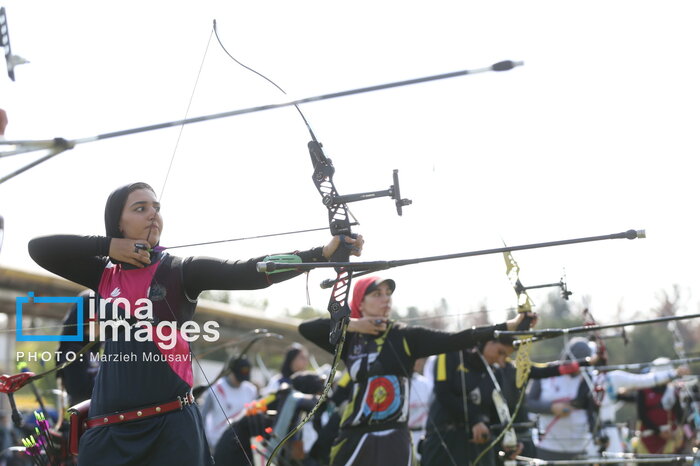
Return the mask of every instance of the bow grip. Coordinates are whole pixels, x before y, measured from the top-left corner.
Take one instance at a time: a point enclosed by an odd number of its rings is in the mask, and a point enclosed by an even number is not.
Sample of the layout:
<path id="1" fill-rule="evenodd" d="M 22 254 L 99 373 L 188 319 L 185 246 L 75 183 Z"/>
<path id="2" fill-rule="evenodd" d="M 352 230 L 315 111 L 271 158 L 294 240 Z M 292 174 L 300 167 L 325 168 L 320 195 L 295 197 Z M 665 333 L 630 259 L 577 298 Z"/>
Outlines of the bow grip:
<path id="1" fill-rule="evenodd" d="M 516 330 L 521 331 L 526 331 L 530 329 L 533 319 L 530 315 L 526 315 L 529 313 L 527 312 L 524 313 L 526 314 L 518 326 Z"/>
<path id="2" fill-rule="evenodd" d="M 337 345 L 343 333 L 343 323 L 349 319 L 351 312 L 347 300 L 350 284 L 350 273 L 339 266 L 335 268 L 338 275 L 333 286 L 331 302 L 329 303 L 328 310 L 330 314 L 330 326 L 329 341 L 333 346 Z M 331 261 L 336 262 L 345 262 L 349 261 L 350 252 L 353 246 L 345 242 L 345 235 L 341 234 L 339 237 L 341 243 L 334 253 L 331 257 Z M 353 234 L 350 234 L 351 237 L 357 237 Z"/>
<path id="3" fill-rule="evenodd" d="M 331 262 L 349 262 L 350 252 L 357 248 L 344 240 L 348 237 L 353 239 L 357 239 L 357 234 L 353 233 L 347 233 L 345 234 L 338 234 L 340 242 L 338 247 L 331 257 Z"/>
<path id="4" fill-rule="evenodd" d="M 330 319 L 330 324 L 329 343 L 334 346 L 337 345 L 343 333 L 343 323 L 349 319 L 351 311 L 347 303 L 342 304 L 335 300 L 329 307 Z"/>

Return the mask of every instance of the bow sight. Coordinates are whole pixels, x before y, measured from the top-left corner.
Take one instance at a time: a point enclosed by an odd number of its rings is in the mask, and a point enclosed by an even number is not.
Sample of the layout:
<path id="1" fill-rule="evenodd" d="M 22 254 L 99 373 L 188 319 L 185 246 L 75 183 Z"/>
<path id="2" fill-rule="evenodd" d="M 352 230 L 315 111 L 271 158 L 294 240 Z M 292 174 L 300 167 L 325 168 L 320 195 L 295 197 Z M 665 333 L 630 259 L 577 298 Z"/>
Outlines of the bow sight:
<path id="1" fill-rule="evenodd" d="M 386 190 L 368 192 L 345 195 L 340 195 L 333 189 L 328 188 L 321 191 L 322 197 L 322 203 L 329 209 L 340 206 L 343 204 L 382 197 L 389 197 L 395 201 L 397 213 L 400 217 L 402 214 L 402 207 L 407 206 L 412 204 L 412 200 L 401 198 L 398 174 L 398 169 L 393 169 L 393 184 Z M 308 144 L 311 159 L 314 167 L 313 178 L 314 182 L 319 184 L 326 180 L 332 179 L 335 171 L 332 160 L 323 154 L 322 144 L 315 140 L 311 140 Z M 331 226 L 332 234 L 338 234 L 345 233 L 342 226 L 334 222 Z"/>
<path id="2" fill-rule="evenodd" d="M 561 298 L 568 301 L 573 292 L 568 290 L 567 284 L 564 279 L 564 277 L 562 277 L 559 282 L 528 286 L 523 286 L 519 279 L 516 282 L 514 286 L 518 294 L 533 289 L 539 289 L 543 288 L 556 287 L 560 288 Z"/>
<path id="3" fill-rule="evenodd" d="M 412 200 L 406 198 L 401 199 L 398 175 L 398 169 L 393 169 L 393 184 L 389 188 L 385 190 L 369 192 L 340 196 L 333 198 L 323 200 L 324 204 L 328 202 L 335 204 L 340 203 L 347 203 L 371 199 L 379 197 L 391 197 L 395 202 L 397 213 L 400 217 L 402 214 L 402 207 L 407 206 L 412 204 Z"/>

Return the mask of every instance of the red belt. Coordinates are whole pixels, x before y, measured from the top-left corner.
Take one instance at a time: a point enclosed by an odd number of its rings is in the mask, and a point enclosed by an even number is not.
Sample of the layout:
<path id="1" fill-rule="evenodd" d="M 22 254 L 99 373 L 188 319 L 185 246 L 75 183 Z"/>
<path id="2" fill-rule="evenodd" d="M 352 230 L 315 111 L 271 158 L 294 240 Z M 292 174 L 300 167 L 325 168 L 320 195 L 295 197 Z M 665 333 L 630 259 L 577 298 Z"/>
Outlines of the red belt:
<path id="1" fill-rule="evenodd" d="M 177 410 L 181 410 L 186 406 L 194 404 L 195 400 L 192 394 L 190 393 L 182 397 L 178 396 L 176 400 L 169 402 L 150 406 L 130 411 L 120 412 L 94 417 L 89 419 L 84 422 L 84 429 L 96 427 L 116 424 L 143 419 L 160 415 Z"/>

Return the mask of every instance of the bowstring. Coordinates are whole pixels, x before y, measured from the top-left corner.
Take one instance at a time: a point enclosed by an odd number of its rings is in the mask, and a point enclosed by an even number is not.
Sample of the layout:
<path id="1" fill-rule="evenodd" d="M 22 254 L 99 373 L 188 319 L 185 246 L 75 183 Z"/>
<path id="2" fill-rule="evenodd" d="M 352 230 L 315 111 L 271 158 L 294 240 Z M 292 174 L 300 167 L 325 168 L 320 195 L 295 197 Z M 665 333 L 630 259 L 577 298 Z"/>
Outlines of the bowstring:
<path id="1" fill-rule="evenodd" d="M 189 100 L 183 120 L 187 119 L 195 95 L 199 80 L 200 79 L 211 41 L 213 30 L 208 39 L 207 43 L 200 65 Z M 173 151 L 169 163 L 158 200 L 161 201 L 163 197 L 169 176 L 173 167 L 174 161 L 185 126 L 183 123 L 180 127 Z"/>
<path id="2" fill-rule="evenodd" d="M 232 431 L 240 449 L 243 453 L 249 466 L 253 466 L 253 462 L 248 455 L 236 431 L 213 388 L 199 360 L 189 344 L 190 352 L 209 388 L 210 396 L 213 396 L 229 427 Z M 193 89 L 191 93 L 185 115 L 185 119 L 187 119 L 204 65 L 214 31 L 211 31 L 208 39 L 204 54 L 202 58 Z M 173 165 L 177 150 L 185 125 L 183 124 L 180 129 L 169 165 L 158 199 L 160 203 L 164 194 L 168 179 Z M 163 300 L 167 306 L 175 322 L 177 322 L 177 318 L 166 296 Z M 152 229 L 149 229 L 146 241 L 148 242 Z"/>
<path id="3" fill-rule="evenodd" d="M 247 461 L 249 466 L 255 466 L 248 455 L 241 441 L 222 404 L 215 392 L 213 387 L 194 351 L 193 352 L 190 344 L 189 346 L 190 352 L 208 386 L 210 396 L 213 396 L 219 408 L 224 416 L 229 427 L 232 431 L 237 442 Z M 166 304 L 175 321 L 177 322 L 177 318 L 171 306 L 170 305 L 166 296 L 163 300 Z M 204 448 L 209 448 L 207 444 Z"/>
<path id="4" fill-rule="evenodd" d="M 219 44 L 224 52 L 236 63 L 248 70 L 264 79 L 285 95 L 287 95 L 287 92 L 272 80 L 261 73 L 237 60 L 226 48 L 222 42 L 218 34 L 216 19 L 213 22 L 213 32 Z M 295 104 L 294 107 L 300 115 L 312 138 L 316 142 L 318 142 L 308 121 L 298 105 Z"/>
<path id="5" fill-rule="evenodd" d="M 248 70 L 261 77 L 268 82 L 285 95 L 287 95 L 286 91 L 272 80 L 263 74 L 237 60 L 225 47 L 218 34 L 216 19 L 213 23 L 213 31 L 215 36 L 223 51 L 236 63 Z M 294 104 L 294 108 L 296 109 L 303 121 L 309 133 L 311 138 L 314 142 L 318 143 L 316 136 L 310 124 L 298 105 Z M 359 224 L 356 218 L 346 204 L 343 208 L 347 214 L 353 221 L 354 223 Z"/>

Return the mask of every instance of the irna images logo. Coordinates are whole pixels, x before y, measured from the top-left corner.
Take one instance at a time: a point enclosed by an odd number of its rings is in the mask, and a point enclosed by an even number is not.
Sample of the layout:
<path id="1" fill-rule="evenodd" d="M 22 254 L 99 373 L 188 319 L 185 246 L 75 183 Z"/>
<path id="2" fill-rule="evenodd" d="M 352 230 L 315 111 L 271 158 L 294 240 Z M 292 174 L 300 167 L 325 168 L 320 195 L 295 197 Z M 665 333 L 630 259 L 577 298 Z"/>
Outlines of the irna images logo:
<path id="1" fill-rule="evenodd" d="M 33 292 L 29 292 L 27 297 L 16 297 L 16 341 L 26 342 L 35 341 L 83 341 L 83 336 L 84 328 L 83 324 L 84 320 L 83 298 L 79 297 L 35 297 Z M 77 316 L 76 335 L 23 335 L 22 320 L 23 305 L 31 303 L 41 304 L 48 303 L 63 303 L 69 305 L 75 304 L 77 307 Z"/>
<path id="2" fill-rule="evenodd" d="M 83 341 L 86 332 L 89 341 L 111 339 L 120 341 L 155 342 L 161 350 L 171 350 L 178 344 L 185 345 L 202 337 L 206 341 L 211 342 L 219 340 L 219 323 L 215 321 L 207 321 L 202 325 L 194 321 L 159 320 L 155 318 L 153 303 L 149 298 L 139 298 L 133 304 L 126 298 L 100 298 L 90 294 L 87 306 L 83 297 L 35 297 L 33 292 L 29 292 L 27 297 L 16 297 L 16 340 L 20 342 L 41 341 Z M 76 312 L 76 335 L 24 335 L 22 327 L 22 315 L 25 305 L 38 305 L 48 303 L 75 304 Z M 86 313 L 89 324 L 88 329 L 84 329 Z"/>

